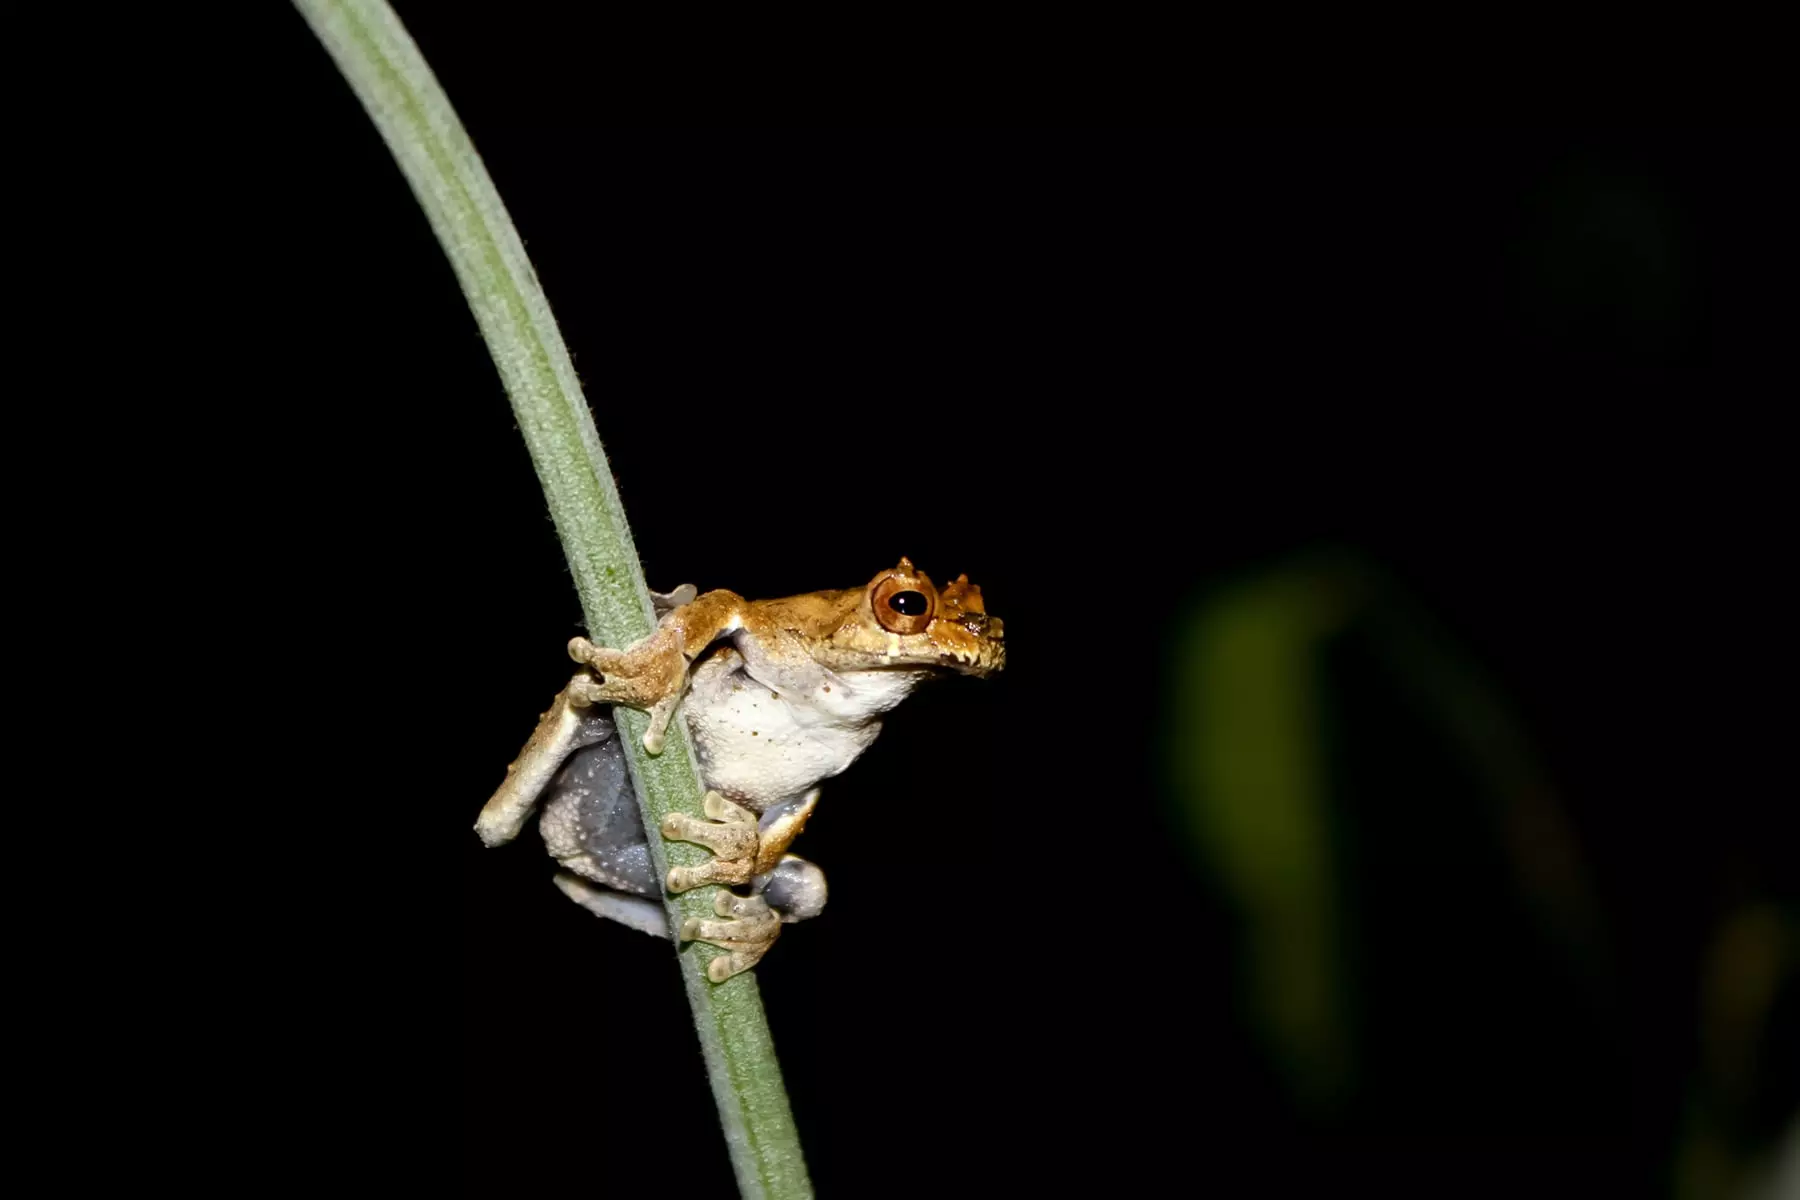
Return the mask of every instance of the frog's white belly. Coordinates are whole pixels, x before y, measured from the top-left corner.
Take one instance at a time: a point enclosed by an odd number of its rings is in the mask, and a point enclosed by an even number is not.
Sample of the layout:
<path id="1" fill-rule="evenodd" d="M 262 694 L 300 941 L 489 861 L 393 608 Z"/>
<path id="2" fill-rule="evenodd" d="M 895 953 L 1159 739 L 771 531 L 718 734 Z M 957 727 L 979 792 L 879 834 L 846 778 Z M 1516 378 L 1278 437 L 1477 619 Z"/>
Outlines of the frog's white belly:
<path id="1" fill-rule="evenodd" d="M 925 675 L 906 671 L 863 672 L 832 676 L 830 691 L 811 696 L 788 696 L 758 682 L 744 671 L 741 658 L 729 651 L 706 660 L 694 672 L 684 706 L 707 786 L 756 811 L 802 794 L 822 780 L 843 772 L 871 743 L 880 731 L 879 716 L 898 703 Z"/>

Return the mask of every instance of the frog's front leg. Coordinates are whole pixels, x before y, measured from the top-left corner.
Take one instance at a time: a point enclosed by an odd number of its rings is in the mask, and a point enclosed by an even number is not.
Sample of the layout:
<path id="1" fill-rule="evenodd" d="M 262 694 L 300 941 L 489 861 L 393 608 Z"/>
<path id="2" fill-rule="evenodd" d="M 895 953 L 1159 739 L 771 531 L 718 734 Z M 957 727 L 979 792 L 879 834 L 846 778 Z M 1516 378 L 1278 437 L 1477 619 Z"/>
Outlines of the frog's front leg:
<path id="1" fill-rule="evenodd" d="M 678 626 L 664 624 L 648 637 L 625 651 L 597 646 L 584 637 L 573 638 L 568 645 L 569 657 L 590 667 L 598 675 L 591 692 L 599 701 L 648 711 L 650 719 L 642 744 L 653 754 L 661 752 L 669 722 L 685 691 L 688 660 L 683 651 L 683 636 Z"/>
<path id="2" fill-rule="evenodd" d="M 603 701 L 646 711 L 651 718 L 642 743 L 651 754 L 661 753 L 670 720 L 686 689 L 688 664 L 716 639 L 741 628 L 747 607 L 741 596 L 720 589 L 695 597 L 692 585 L 684 585 L 668 595 L 654 597 L 656 607 L 662 614 L 655 632 L 623 651 L 600 646 L 580 636 L 568 643 L 569 656 L 593 669 L 599 677 L 596 694 Z"/>

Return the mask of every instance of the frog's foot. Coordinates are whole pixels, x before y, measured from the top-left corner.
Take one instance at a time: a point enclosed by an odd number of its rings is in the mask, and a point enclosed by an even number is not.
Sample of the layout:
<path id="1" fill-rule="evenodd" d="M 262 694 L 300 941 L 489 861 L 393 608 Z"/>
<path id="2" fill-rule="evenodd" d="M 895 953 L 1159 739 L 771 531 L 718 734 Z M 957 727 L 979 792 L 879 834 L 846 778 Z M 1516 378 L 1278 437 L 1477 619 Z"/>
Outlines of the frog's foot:
<path id="1" fill-rule="evenodd" d="M 782 921 L 760 895 L 744 897 L 722 890 L 715 901 L 714 912 L 724 920 L 685 919 L 680 930 L 681 941 L 701 941 L 726 951 L 712 958 L 707 967 L 708 978 L 714 983 L 720 983 L 755 965 L 779 936 Z"/>
<path id="2" fill-rule="evenodd" d="M 742 884 L 750 881 L 755 873 L 761 840 L 756 815 L 710 790 L 703 799 L 703 810 L 710 820 L 700 820 L 682 813 L 670 813 L 663 818 L 661 829 L 664 838 L 698 844 L 712 851 L 716 857 L 697 867 L 675 867 L 670 870 L 666 882 L 668 890 L 679 893 L 710 884 Z"/>
<path id="3" fill-rule="evenodd" d="M 796 923 L 820 915 L 826 903 L 828 891 L 824 872 L 816 864 L 792 854 L 784 854 L 771 872 L 760 874 L 753 881 L 754 892 L 764 899 L 784 924 Z"/>

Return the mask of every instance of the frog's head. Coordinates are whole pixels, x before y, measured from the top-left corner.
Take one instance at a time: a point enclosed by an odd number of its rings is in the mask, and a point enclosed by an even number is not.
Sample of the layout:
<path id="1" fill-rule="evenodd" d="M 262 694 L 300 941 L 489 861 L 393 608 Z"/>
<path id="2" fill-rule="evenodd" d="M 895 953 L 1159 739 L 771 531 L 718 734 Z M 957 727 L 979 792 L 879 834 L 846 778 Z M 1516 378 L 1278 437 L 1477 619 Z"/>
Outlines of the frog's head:
<path id="1" fill-rule="evenodd" d="M 986 613 L 980 589 L 962 576 L 941 591 L 905 557 L 896 567 L 877 574 L 859 597 L 855 616 L 841 626 L 831 640 L 843 665 L 865 668 L 936 668 L 982 677 L 1004 668 L 1003 621 Z"/>

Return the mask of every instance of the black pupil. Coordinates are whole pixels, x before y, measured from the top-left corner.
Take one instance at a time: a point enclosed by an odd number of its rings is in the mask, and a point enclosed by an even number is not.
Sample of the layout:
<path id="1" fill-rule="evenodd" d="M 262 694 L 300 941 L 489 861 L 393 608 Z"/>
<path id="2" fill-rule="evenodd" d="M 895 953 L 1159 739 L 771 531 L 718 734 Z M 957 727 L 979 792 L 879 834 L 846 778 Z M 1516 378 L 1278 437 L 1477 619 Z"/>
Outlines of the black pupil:
<path id="1" fill-rule="evenodd" d="M 910 616 L 924 615 L 927 610 L 927 601 L 923 594 L 913 589 L 896 593 L 889 598 L 888 603 L 893 610 L 903 615 Z"/>

